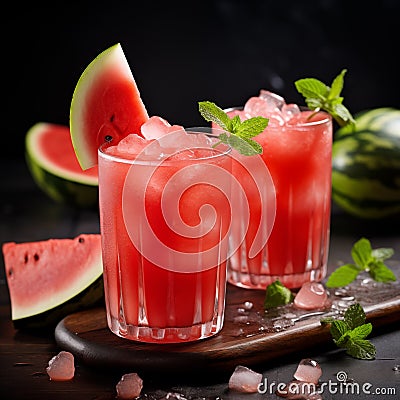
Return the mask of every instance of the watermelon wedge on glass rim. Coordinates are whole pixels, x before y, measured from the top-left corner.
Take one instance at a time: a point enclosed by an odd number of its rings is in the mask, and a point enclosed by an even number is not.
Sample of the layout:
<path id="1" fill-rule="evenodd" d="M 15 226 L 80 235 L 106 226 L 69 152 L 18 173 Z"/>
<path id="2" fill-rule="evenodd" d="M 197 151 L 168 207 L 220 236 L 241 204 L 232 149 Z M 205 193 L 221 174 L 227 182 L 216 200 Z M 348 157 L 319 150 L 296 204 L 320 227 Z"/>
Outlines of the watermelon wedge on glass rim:
<path id="1" fill-rule="evenodd" d="M 117 43 L 99 54 L 86 68 L 79 79 L 72 97 L 70 112 L 70 127 L 72 142 L 79 162 L 83 171 L 97 164 L 97 150 L 102 143 L 112 140 L 116 143 L 126 136 L 131 133 L 139 134 L 141 125 L 149 119 L 147 111 L 140 96 L 140 94 L 121 45 Z"/>

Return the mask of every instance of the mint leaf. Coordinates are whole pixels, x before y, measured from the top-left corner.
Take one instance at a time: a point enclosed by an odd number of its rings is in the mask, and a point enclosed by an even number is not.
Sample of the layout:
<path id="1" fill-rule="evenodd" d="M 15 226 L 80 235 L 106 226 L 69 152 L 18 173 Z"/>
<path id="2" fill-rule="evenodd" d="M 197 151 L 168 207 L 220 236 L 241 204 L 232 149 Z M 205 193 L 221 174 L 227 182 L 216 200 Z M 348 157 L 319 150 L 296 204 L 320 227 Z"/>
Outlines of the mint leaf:
<path id="1" fill-rule="evenodd" d="M 365 238 L 362 238 L 354 244 L 351 252 L 354 262 L 361 268 L 365 270 L 369 263 L 373 259 L 372 254 L 372 248 L 369 240 Z"/>
<path id="2" fill-rule="evenodd" d="M 372 278 L 376 281 L 386 283 L 390 281 L 396 281 L 396 277 L 392 271 L 383 263 L 384 262 L 379 260 L 369 266 L 369 273 Z"/>
<path id="3" fill-rule="evenodd" d="M 236 149 L 240 154 L 248 156 L 259 154 L 262 154 L 263 150 L 261 144 L 251 139 L 264 131 L 268 124 L 269 120 L 266 118 L 260 116 L 241 121 L 239 116 L 237 115 L 230 118 L 222 109 L 212 102 L 206 101 L 198 103 L 200 113 L 206 121 L 215 123 L 221 127 L 226 132 L 219 134 L 219 140 L 223 143 L 227 144 Z"/>
<path id="4" fill-rule="evenodd" d="M 350 338 L 353 339 L 365 339 L 372 331 L 372 325 L 371 323 L 367 323 L 359 326 L 357 326 L 348 333 Z"/>
<path id="5" fill-rule="evenodd" d="M 373 360 L 376 355 L 376 348 L 369 340 L 355 338 L 348 341 L 346 353 L 351 356 L 355 358 L 366 360 Z"/>
<path id="6" fill-rule="evenodd" d="M 233 135 L 230 136 L 224 133 L 219 135 L 219 140 L 224 143 L 236 149 L 240 154 L 248 156 L 259 154 L 262 152 L 262 148 L 260 144 L 252 140 Z M 260 150 L 261 147 L 261 152 Z"/>
<path id="7" fill-rule="evenodd" d="M 213 122 L 220 126 L 222 129 L 227 130 L 231 129 L 231 120 L 227 114 L 219 107 L 213 103 L 208 101 L 204 101 L 199 103 L 199 110 L 204 119 L 209 122 Z"/>
<path id="8" fill-rule="evenodd" d="M 326 99 L 329 95 L 330 90 L 329 87 L 319 80 L 314 78 L 304 78 L 296 81 L 295 84 L 296 89 L 306 98 L 306 102 L 312 99 L 320 101 L 320 102 Z"/>
<path id="9" fill-rule="evenodd" d="M 355 121 L 349 110 L 343 105 L 343 97 L 340 96 L 344 83 L 344 76 L 347 70 L 343 69 L 339 75 L 334 79 L 330 87 L 319 80 L 314 78 L 306 78 L 300 79 L 295 82 L 295 86 L 299 93 L 302 94 L 308 107 L 312 110 L 318 111 L 322 109 L 331 114 L 332 116 L 341 127 L 347 125 L 354 125 Z"/>
<path id="10" fill-rule="evenodd" d="M 331 323 L 330 332 L 331 334 L 335 342 L 335 343 L 341 339 L 349 329 L 349 328 L 345 322 L 341 320 L 335 320 Z"/>
<path id="11" fill-rule="evenodd" d="M 346 349 L 346 353 L 353 357 L 361 359 L 374 359 L 376 354 L 376 347 L 365 338 L 372 332 L 372 323 L 365 323 L 366 318 L 364 310 L 359 303 L 357 303 L 352 305 L 345 311 L 344 320 L 333 320 L 325 318 L 320 321 L 324 324 L 330 323 L 330 332 L 334 342 L 340 348 Z"/>
<path id="12" fill-rule="evenodd" d="M 349 328 L 351 330 L 365 323 L 366 317 L 365 313 L 362 307 L 359 303 L 355 303 L 355 304 L 350 305 L 347 309 L 344 315 L 344 320 L 347 325 Z"/>
<path id="13" fill-rule="evenodd" d="M 371 277 L 376 281 L 386 283 L 392 281 L 396 281 L 397 279 L 393 272 L 387 267 L 383 261 L 389 258 L 394 254 L 394 250 L 390 248 L 384 248 L 372 249 L 370 241 L 365 238 L 361 238 L 352 246 L 351 254 L 355 264 L 346 264 L 339 267 L 331 273 L 327 280 L 326 286 L 331 288 L 345 286 L 351 283 L 361 271 L 367 271 Z"/>
<path id="14" fill-rule="evenodd" d="M 282 305 L 288 304 L 293 301 L 294 297 L 293 293 L 278 280 L 267 286 L 266 290 L 266 294 L 264 302 L 264 309 L 273 308 Z"/>
<path id="15" fill-rule="evenodd" d="M 268 124 L 268 119 L 261 117 L 254 117 L 249 119 L 245 120 L 238 125 L 234 131 L 235 134 L 241 137 L 250 138 L 256 136 L 260 133 L 264 131 Z"/>
<path id="16" fill-rule="evenodd" d="M 361 269 L 356 266 L 352 264 L 347 264 L 337 268 L 329 277 L 325 285 L 329 288 L 341 287 L 345 286 L 349 284 L 356 279 L 357 275 L 360 273 Z"/>
<path id="17" fill-rule="evenodd" d="M 376 259 L 382 261 L 387 260 L 385 259 L 391 258 L 394 254 L 394 250 L 391 248 L 380 248 L 376 249 L 373 249 L 372 252 L 372 256 Z"/>

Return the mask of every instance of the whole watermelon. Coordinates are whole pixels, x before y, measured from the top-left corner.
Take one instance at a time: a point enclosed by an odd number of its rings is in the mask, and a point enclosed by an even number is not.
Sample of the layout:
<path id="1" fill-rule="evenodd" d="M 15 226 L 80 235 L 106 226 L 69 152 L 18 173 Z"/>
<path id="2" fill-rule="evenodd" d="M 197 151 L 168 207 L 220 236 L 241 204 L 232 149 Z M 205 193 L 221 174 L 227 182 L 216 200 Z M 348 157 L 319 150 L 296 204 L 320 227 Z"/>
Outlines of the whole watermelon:
<path id="1" fill-rule="evenodd" d="M 338 129 L 335 133 L 332 151 L 332 197 L 336 204 L 350 214 L 365 219 L 377 219 L 396 215 L 400 215 L 400 110 L 392 108 L 378 108 L 361 112 L 355 116 L 356 123 L 355 128 L 347 127 Z"/>

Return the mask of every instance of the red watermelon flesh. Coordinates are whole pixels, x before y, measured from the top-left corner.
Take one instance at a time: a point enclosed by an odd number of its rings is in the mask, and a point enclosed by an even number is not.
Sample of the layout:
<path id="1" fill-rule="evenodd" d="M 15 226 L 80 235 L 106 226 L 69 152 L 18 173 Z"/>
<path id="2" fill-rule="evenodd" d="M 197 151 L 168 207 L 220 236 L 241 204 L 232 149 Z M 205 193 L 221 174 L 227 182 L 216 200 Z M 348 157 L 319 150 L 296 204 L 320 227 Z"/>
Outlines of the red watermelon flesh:
<path id="1" fill-rule="evenodd" d="M 13 320 L 30 317 L 47 311 L 64 303 L 71 299 L 88 287 L 102 275 L 101 239 L 99 234 L 82 234 L 72 239 L 51 239 L 43 241 L 19 243 L 11 242 L 4 243 L 2 247 L 5 264 L 6 277 L 10 295 L 12 316 Z"/>
<path id="2" fill-rule="evenodd" d="M 83 171 L 76 156 L 72 143 L 69 126 L 43 122 L 34 125 L 29 131 L 27 135 L 27 149 L 30 156 L 43 168 L 61 177 L 93 185 L 97 185 L 98 179 L 98 170 L 97 165 L 87 170 Z"/>
<path id="3" fill-rule="evenodd" d="M 120 44 L 119 43 L 104 51 L 93 60 L 84 71 L 79 79 L 72 98 L 70 113 L 70 126 L 73 145 L 82 169 L 87 169 L 97 164 L 97 150 L 100 145 L 111 139 L 117 143 L 121 139 L 131 133 L 140 134 L 140 128 L 143 123 L 148 120 L 148 114 L 131 71 Z"/>
<path id="4" fill-rule="evenodd" d="M 87 176 L 97 177 L 98 173 L 97 170 L 97 166 L 94 167 L 85 171 L 81 168 L 75 154 L 71 139 L 70 130 L 68 126 L 53 124 L 47 124 L 45 128 L 49 128 L 38 138 L 39 143 L 38 144 L 43 152 L 44 158 L 54 160 L 60 168 L 64 169 L 70 173 L 78 173 Z"/>

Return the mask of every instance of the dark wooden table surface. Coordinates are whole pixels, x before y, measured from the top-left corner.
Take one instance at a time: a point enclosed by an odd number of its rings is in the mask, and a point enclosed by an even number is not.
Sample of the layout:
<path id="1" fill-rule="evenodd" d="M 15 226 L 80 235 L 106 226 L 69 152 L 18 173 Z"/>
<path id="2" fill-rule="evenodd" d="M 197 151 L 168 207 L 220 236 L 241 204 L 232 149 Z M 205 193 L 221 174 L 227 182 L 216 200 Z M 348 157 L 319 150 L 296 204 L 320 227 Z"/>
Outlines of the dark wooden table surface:
<path id="1" fill-rule="evenodd" d="M 1 257 L 0 266 L 0 399 L 99 399 L 116 399 L 115 386 L 124 371 L 111 368 L 100 369 L 77 362 L 74 380 L 66 382 L 51 382 L 45 371 L 48 361 L 60 351 L 54 339 L 54 332 L 25 332 L 15 330 L 10 319 L 10 304 L 4 272 L 4 263 Z M 400 372 L 395 372 L 394 367 L 400 364 L 400 318 L 395 321 L 375 329 L 371 339 L 377 349 L 377 357 L 373 362 L 353 359 L 331 345 L 320 345 L 251 367 L 271 383 L 289 382 L 298 363 L 302 358 L 311 357 L 319 362 L 323 371 L 322 381 L 336 381 L 336 375 L 343 370 L 354 385 L 346 390 L 339 387 L 324 390 L 323 399 L 384 399 L 400 399 Z M 99 233 L 98 214 L 95 210 L 79 210 L 55 203 L 44 195 L 35 185 L 23 161 L 15 162 L 2 161 L 0 165 L 1 182 L 0 191 L 0 243 L 11 241 L 22 242 L 75 236 L 81 233 Z M 193 374 L 190 370 L 184 373 L 166 377 L 156 371 L 145 374 L 141 399 L 175 398 L 180 399 L 277 399 L 276 394 L 239 394 L 228 390 L 229 373 L 202 372 Z M 350 261 L 351 245 L 362 236 L 369 237 L 374 247 L 392 247 L 396 250 L 394 258 L 400 259 L 400 222 L 394 219 L 372 223 L 355 219 L 334 210 L 332 217 L 332 233 L 329 268 L 334 268 L 339 261 Z M 173 398 L 170 393 L 176 393 Z"/>

